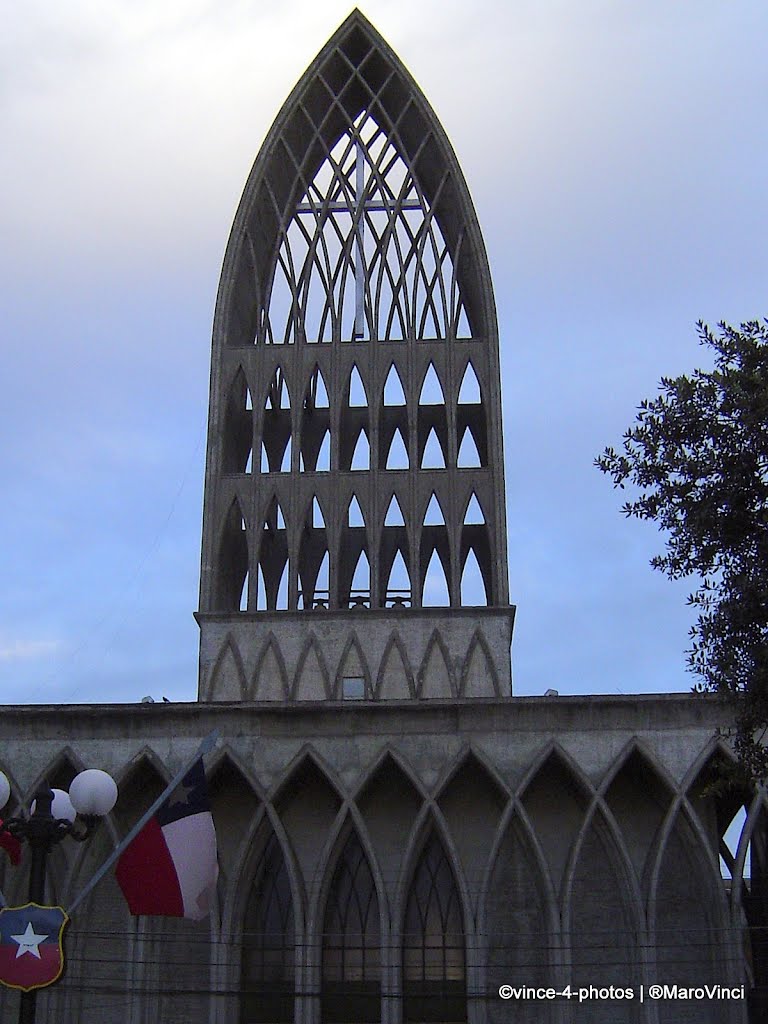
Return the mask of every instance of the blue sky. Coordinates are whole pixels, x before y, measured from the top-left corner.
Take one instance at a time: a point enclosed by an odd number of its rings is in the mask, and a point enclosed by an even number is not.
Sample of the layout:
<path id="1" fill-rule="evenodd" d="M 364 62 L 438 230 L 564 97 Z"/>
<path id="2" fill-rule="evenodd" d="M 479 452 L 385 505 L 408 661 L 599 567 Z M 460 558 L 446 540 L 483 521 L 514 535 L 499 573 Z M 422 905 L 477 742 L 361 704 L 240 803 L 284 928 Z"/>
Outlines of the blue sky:
<path id="1" fill-rule="evenodd" d="M 6 702 L 133 701 L 147 694 L 188 701 L 196 695 L 197 591 L 211 319 L 221 261 L 234 211 L 260 142 L 297 78 L 351 8 L 335 2 L 76 0 L 62 6 L 31 0 L 6 19 L 0 50 L 2 372 L 0 698 Z M 640 400 L 655 393 L 658 378 L 703 364 L 694 329 L 696 319 L 741 321 L 766 315 L 768 135 L 766 125 L 768 7 L 760 0 L 731 2 L 459 2 L 375 0 L 362 8 L 413 72 L 453 142 L 478 210 L 493 270 L 501 334 L 511 596 L 518 609 L 513 655 L 516 693 L 629 693 L 688 689 L 686 583 L 673 586 L 647 566 L 663 541 L 653 526 L 623 520 L 619 496 L 591 463 L 605 444 L 618 442 Z"/>

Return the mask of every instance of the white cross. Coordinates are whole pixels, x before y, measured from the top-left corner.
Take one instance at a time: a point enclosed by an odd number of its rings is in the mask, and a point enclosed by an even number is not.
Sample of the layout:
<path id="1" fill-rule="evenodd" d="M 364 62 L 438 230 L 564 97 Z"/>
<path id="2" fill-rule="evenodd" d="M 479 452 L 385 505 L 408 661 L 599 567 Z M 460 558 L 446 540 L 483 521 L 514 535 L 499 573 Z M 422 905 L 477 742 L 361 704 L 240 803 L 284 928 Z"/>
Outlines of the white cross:
<path id="1" fill-rule="evenodd" d="M 375 199 L 365 199 L 365 167 L 366 147 L 360 136 L 359 131 L 354 129 L 355 160 L 355 194 L 354 207 L 345 201 L 330 202 L 327 207 L 329 211 L 347 213 L 357 217 L 355 244 L 356 256 L 354 261 L 355 279 L 355 317 L 353 338 L 363 338 L 365 331 L 365 312 L 364 308 L 365 286 L 365 256 L 364 252 L 365 230 L 365 211 L 389 211 L 396 204 L 392 201 L 381 198 Z M 297 213 L 315 213 L 319 207 L 312 200 L 299 203 L 297 207 Z M 407 200 L 399 203 L 400 209 L 422 209 L 419 200 Z"/>

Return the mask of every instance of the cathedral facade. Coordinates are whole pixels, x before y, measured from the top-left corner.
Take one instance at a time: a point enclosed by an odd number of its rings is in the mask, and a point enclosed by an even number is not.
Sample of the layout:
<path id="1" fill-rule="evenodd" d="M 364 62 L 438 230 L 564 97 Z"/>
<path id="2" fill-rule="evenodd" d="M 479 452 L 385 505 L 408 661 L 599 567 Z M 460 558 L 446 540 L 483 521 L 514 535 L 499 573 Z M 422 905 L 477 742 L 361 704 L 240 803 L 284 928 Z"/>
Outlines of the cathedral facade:
<path id="1" fill-rule="evenodd" d="M 2 762 L 21 806 L 42 779 L 64 788 L 81 766 L 99 765 L 117 777 L 121 798 L 96 840 L 83 848 L 58 848 L 50 861 L 50 897 L 66 907 L 132 824 L 212 729 L 220 736 L 206 766 L 219 846 L 220 875 L 215 910 L 203 923 L 130 917 L 114 880 L 108 876 L 72 917 L 65 980 L 39 998 L 40 1011 L 67 1021 L 247 1024 L 480 1024 L 484 1022 L 745 1022 L 756 970 L 749 940 L 747 859 L 760 860 L 749 833 L 763 806 L 747 792 L 724 797 L 710 784 L 729 752 L 717 735 L 722 709 L 711 700 L 689 696 L 513 698 L 510 653 L 514 615 L 508 592 L 498 333 L 489 266 L 477 218 L 456 156 L 428 101 L 390 47 L 359 12 L 353 12 L 320 52 L 280 111 L 248 178 L 227 246 L 214 319 L 200 592 L 200 678 L 196 704 L 6 708 L 0 722 Z M 5 866 L 1 884 L 11 904 L 24 902 L 25 874 Z M 748 822 L 737 845 L 730 842 L 729 825 L 742 812 Z M 2 992 L 3 1018 L 13 1012 L 15 995 Z"/>

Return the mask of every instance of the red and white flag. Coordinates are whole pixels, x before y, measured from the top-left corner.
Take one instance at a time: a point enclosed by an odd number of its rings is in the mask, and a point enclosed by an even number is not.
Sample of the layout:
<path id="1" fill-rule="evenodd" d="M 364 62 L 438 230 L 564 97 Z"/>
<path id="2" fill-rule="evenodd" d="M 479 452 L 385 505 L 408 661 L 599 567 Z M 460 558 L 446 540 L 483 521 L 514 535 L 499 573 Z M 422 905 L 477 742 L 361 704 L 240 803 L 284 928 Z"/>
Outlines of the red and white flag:
<path id="1" fill-rule="evenodd" d="M 0 818 L 0 849 L 4 850 L 13 865 L 16 866 L 20 863 L 22 850 L 21 843 L 13 836 L 2 828 L 3 823 Z"/>
<path id="2" fill-rule="evenodd" d="M 172 916 L 200 920 L 209 914 L 218 874 L 216 836 L 209 803 L 202 759 L 198 759 L 185 775 L 180 783 L 163 801 L 153 815 L 119 857 L 115 875 L 133 915 Z"/>

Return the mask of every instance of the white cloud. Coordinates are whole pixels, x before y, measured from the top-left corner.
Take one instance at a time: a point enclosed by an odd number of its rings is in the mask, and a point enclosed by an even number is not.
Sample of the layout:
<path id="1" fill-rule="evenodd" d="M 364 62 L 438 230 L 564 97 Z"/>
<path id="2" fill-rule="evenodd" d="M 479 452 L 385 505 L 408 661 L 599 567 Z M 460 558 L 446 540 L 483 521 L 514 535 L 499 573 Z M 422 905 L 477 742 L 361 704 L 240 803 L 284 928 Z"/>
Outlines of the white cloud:
<path id="1" fill-rule="evenodd" d="M 57 652 L 59 646 L 58 642 L 43 640 L 23 641 L 5 642 L 0 645 L 0 661 L 26 660 L 47 658 Z"/>

